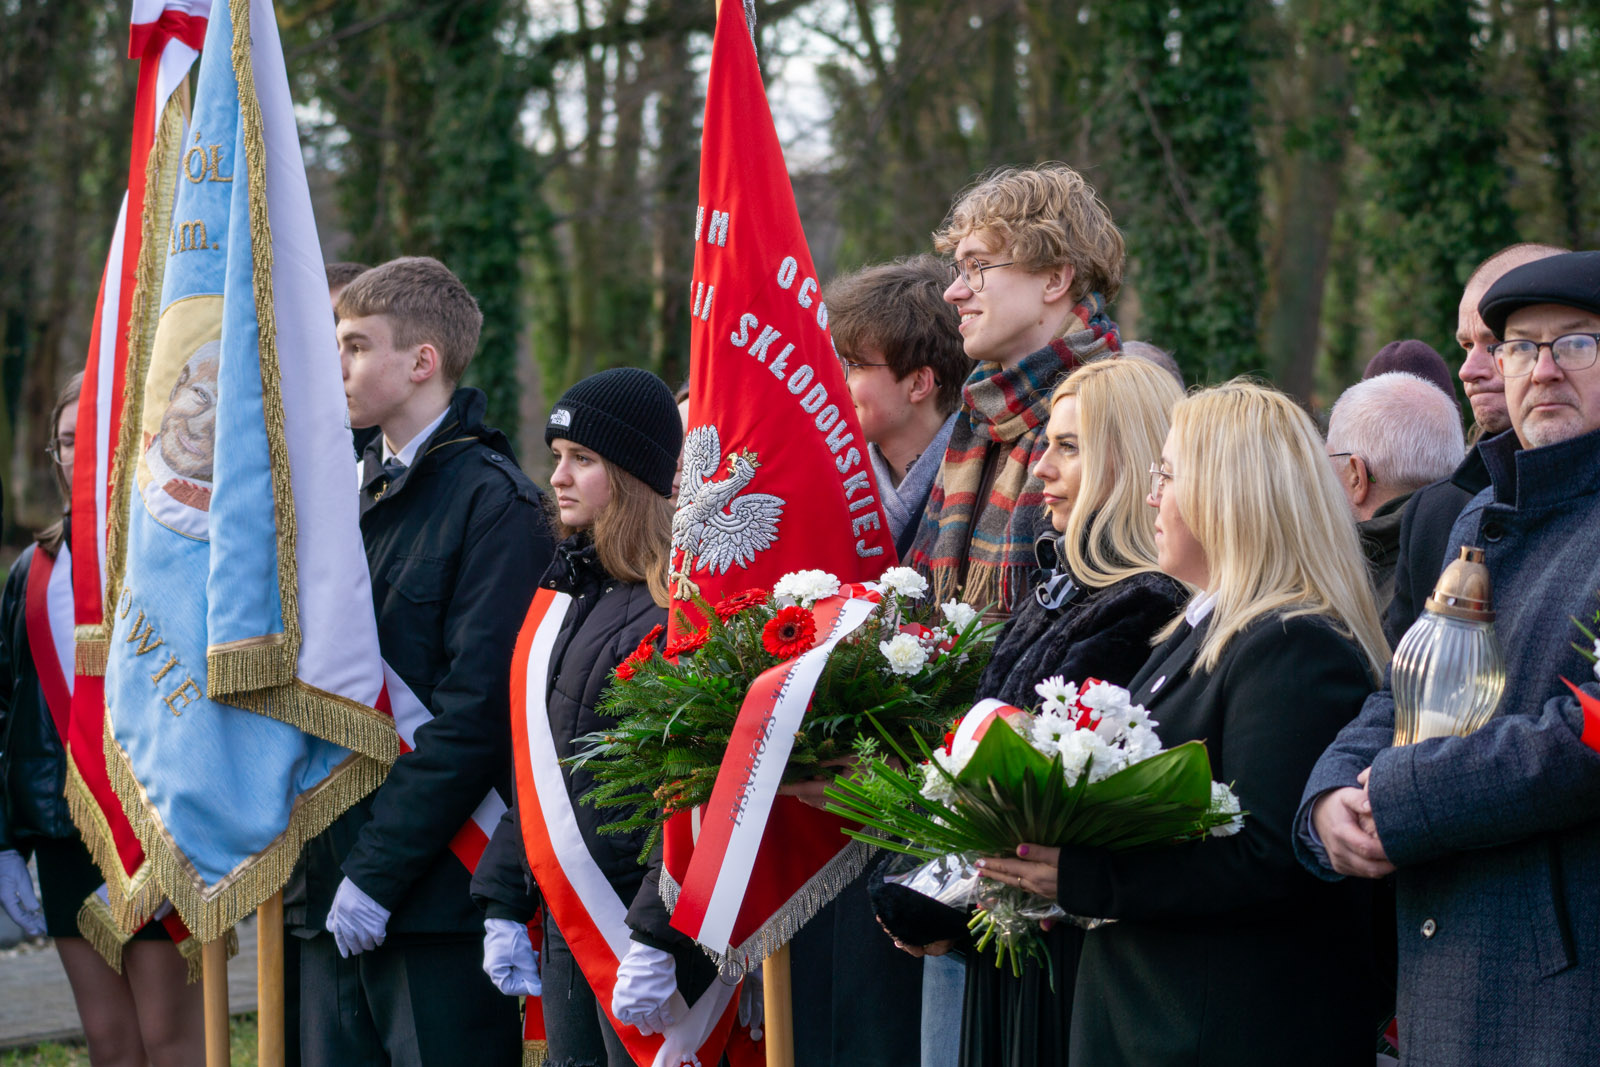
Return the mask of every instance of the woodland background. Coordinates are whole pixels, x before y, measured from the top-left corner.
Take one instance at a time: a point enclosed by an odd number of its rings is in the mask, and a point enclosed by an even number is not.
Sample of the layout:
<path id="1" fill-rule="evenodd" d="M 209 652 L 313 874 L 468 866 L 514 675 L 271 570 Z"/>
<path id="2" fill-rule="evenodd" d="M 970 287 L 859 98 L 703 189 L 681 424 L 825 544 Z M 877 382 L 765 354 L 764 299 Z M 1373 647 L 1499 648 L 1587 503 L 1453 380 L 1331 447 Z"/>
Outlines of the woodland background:
<path id="1" fill-rule="evenodd" d="M 1192 382 L 1260 372 L 1315 407 L 1326 405 L 1388 339 L 1420 336 L 1450 358 L 1462 279 L 1482 256 L 1516 239 L 1594 248 L 1600 216 L 1600 0 L 756 0 L 760 56 L 808 236 L 821 276 L 924 249 L 957 192 L 988 167 L 1062 158 L 1090 175 L 1128 237 L 1129 281 L 1113 310 L 1125 333 L 1174 350 Z M 713 0 L 277 0 L 327 257 L 374 262 L 399 254 L 434 254 L 451 266 L 481 301 L 487 322 L 469 381 L 489 391 L 492 421 L 519 434 L 525 466 L 542 469 L 538 431 L 549 402 L 571 381 L 608 365 L 645 365 L 675 384 L 686 374 L 692 225 Z M 126 172 L 135 64 L 126 59 L 126 0 L 0 0 L 0 460 L 11 532 L 47 522 L 58 506 L 43 449 L 54 392 L 84 360 L 98 280 Z"/>

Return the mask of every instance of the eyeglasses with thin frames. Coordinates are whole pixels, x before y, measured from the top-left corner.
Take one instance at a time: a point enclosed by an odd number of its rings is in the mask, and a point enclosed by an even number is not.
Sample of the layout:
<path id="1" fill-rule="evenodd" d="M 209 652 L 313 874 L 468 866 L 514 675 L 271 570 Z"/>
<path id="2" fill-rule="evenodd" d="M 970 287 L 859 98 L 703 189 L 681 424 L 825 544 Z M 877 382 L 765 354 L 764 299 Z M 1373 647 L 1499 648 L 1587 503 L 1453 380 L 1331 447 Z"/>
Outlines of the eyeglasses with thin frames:
<path id="1" fill-rule="evenodd" d="M 1014 261 L 990 264 L 982 264 L 973 256 L 968 256 L 951 263 L 951 277 L 952 283 L 959 278 L 974 293 L 982 292 L 985 284 L 985 271 L 1014 265 Z"/>
<path id="2" fill-rule="evenodd" d="M 1161 499 L 1165 483 L 1174 479 L 1176 475 L 1162 469 L 1159 464 L 1152 464 L 1149 471 L 1151 478 L 1151 485 L 1150 494 L 1151 498 L 1157 501 Z"/>
<path id="3" fill-rule="evenodd" d="M 1560 336 L 1549 342 L 1539 342 L 1523 339 L 1508 340 L 1487 346 L 1489 353 L 1495 360 L 1504 378 L 1520 377 L 1529 374 L 1535 369 L 1542 351 L 1548 348 L 1556 365 L 1567 372 L 1586 369 L 1594 365 L 1600 352 L 1600 334 L 1588 333 L 1571 333 Z"/>
<path id="4" fill-rule="evenodd" d="M 72 458 L 75 450 L 75 435 L 67 434 L 53 440 L 46 446 L 45 451 L 48 457 L 56 464 L 63 465 Z"/>

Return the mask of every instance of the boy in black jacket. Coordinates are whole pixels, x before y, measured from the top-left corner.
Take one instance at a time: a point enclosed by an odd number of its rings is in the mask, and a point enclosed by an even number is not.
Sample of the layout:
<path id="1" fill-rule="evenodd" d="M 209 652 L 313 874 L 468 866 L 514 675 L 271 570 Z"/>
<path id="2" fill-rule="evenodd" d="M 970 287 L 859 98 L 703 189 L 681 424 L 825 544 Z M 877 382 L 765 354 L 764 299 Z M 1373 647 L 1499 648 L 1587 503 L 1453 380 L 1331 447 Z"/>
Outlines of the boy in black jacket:
<path id="1" fill-rule="evenodd" d="M 356 277 L 338 296 L 338 339 L 352 426 L 378 428 L 360 459 L 361 524 L 384 659 L 430 714 L 379 789 L 306 846 L 307 912 L 296 933 L 303 940 L 301 1050 L 305 1064 L 444 1064 L 461 1062 L 463 1037 L 470 1035 L 474 1063 L 519 1064 L 521 1047 L 516 1000 L 501 996 L 480 969 L 483 925 L 468 893 L 469 872 L 447 845 L 493 786 L 509 796 L 509 667 L 519 621 L 552 552 L 538 488 L 516 467 L 505 435 L 481 424 L 486 398 L 476 389 L 456 389 L 476 346 L 482 318 L 474 299 L 448 269 L 432 258 L 412 257 L 392 261 Z"/>

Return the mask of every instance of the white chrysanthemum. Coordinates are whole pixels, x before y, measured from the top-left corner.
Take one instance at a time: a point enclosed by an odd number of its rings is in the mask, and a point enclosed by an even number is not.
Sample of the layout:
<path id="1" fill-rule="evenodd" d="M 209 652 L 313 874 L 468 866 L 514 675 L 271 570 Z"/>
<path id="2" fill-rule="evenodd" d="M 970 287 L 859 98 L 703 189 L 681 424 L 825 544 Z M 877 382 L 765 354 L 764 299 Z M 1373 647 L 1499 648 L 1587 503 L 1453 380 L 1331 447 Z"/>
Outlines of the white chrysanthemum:
<path id="1" fill-rule="evenodd" d="M 918 639 L 910 634 L 901 633 L 894 636 L 890 641 L 880 642 L 879 647 L 893 673 L 901 675 L 913 675 L 919 672 L 927 662 L 928 654 Z"/>
<path id="2" fill-rule="evenodd" d="M 1083 777 L 1086 769 L 1090 770 L 1092 781 L 1104 775 L 1095 776 L 1105 745 L 1098 740 L 1092 732 L 1083 730 L 1072 730 L 1060 735 L 1056 751 L 1062 756 L 1064 776 L 1068 782 L 1075 783 Z"/>
<path id="3" fill-rule="evenodd" d="M 1043 711 L 1064 710 L 1072 705 L 1077 698 L 1078 692 L 1076 686 L 1065 681 L 1062 676 L 1052 676 L 1036 684 L 1035 691 L 1043 702 L 1042 707 Z"/>
<path id="4" fill-rule="evenodd" d="M 1593 652 L 1596 658 L 1594 666 L 1594 672 L 1597 679 L 1600 679 L 1600 638 L 1597 638 L 1594 643 Z"/>
<path id="5" fill-rule="evenodd" d="M 1233 816 L 1229 822 L 1212 828 L 1208 831 L 1210 835 L 1220 837 L 1231 836 L 1240 832 L 1243 827 L 1240 802 L 1229 786 L 1220 782 L 1212 781 L 1211 786 L 1211 796 L 1210 811 L 1214 813 L 1228 814 Z"/>
<path id="6" fill-rule="evenodd" d="M 833 574 L 817 569 L 790 572 L 780 578 L 773 590 L 775 597 L 808 607 L 820 600 L 837 594 L 840 587 L 839 580 Z"/>
<path id="7" fill-rule="evenodd" d="M 978 618 L 978 610 L 967 604 L 953 599 L 940 605 L 940 609 L 946 619 L 956 631 L 965 631 L 970 624 Z"/>
<path id="8" fill-rule="evenodd" d="M 928 582 L 921 574 L 909 567 L 898 566 L 887 569 L 880 577 L 879 581 L 887 591 L 902 597 L 919 598 L 927 592 Z"/>

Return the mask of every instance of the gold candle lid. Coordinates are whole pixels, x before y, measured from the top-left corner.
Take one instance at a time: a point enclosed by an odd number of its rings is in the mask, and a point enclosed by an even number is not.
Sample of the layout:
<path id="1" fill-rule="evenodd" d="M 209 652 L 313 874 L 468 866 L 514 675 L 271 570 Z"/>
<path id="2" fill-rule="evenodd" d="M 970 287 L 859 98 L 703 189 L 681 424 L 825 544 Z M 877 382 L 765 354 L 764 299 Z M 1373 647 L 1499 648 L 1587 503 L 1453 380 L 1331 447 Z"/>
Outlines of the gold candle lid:
<path id="1" fill-rule="evenodd" d="M 1439 578 L 1432 595 L 1425 601 L 1425 608 L 1438 614 L 1468 621 L 1491 622 L 1496 617 L 1492 607 L 1491 583 L 1482 548 L 1474 546 L 1461 546 L 1459 557 L 1448 565 Z"/>

